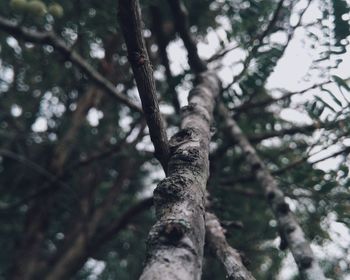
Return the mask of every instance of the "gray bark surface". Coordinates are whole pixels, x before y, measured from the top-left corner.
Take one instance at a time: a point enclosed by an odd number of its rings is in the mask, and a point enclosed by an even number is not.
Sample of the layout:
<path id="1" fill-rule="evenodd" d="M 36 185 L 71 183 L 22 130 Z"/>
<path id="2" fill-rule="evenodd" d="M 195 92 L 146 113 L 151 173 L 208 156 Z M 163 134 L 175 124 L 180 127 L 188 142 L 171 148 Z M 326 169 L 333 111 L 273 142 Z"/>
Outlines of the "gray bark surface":
<path id="1" fill-rule="evenodd" d="M 144 280 L 167 279 L 201 279 L 203 250 L 205 235 L 205 191 L 209 173 L 209 144 L 211 136 L 210 129 L 215 100 L 220 91 L 220 83 L 216 75 L 210 72 L 205 72 L 197 76 L 196 86 L 191 90 L 188 99 L 189 105 L 181 109 L 181 130 L 170 139 L 170 159 L 168 165 L 168 177 L 161 181 L 154 192 L 154 202 L 156 210 L 157 222 L 151 230 L 148 241 L 148 254 L 144 270 L 140 279 Z"/>
<path id="2" fill-rule="evenodd" d="M 227 274 L 227 279 L 234 280 L 253 280 L 255 279 L 251 274 L 245 267 L 238 252 L 227 243 L 225 236 L 225 231 L 222 227 L 217 217 L 214 214 L 206 212 L 206 232 L 207 234 L 206 239 L 211 249 L 222 263 L 225 267 Z"/>
<path id="3" fill-rule="evenodd" d="M 120 0 L 118 14 L 127 47 L 128 55 L 128 59 L 131 65 L 134 75 L 141 100 L 143 110 L 149 129 L 151 139 L 155 149 L 155 156 L 161 163 L 165 171 L 167 171 L 167 165 L 169 154 L 169 149 L 168 140 L 162 118 L 160 113 L 152 67 L 150 63 L 149 58 L 142 34 L 142 24 L 139 3 L 135 0 Z"/>
<path id="4" fill-rule="evenodd" d="M 197 79 L 197 85 L 191 92 L 189 96 L 189 106 L 182 110 L 182 118 L 181 131 L 170 140 L 171 152 L 179 153 L 182 158 L 174 158 L 170 160 L 169 166 L 176 165 L 170 184 L 175 184 L 170 189 L 165 178 L 164 185 L 160 184 L 155 192 L 155 201 L 159 201 L 158 215 L 159 220 L 150 233 L 150 246 L 148 252 L 150 257 L 146 260 L 146 266 L 141 279 L 199 279 L 201 274 L 205 230 L 210 231 L 209 235 L 217 236 L 216 227 L 208 227 L 204 229 L 203 223 L 204 209 L 204 192 L 209 174 L 209 159 L 210 125 L 213 118 L 212 114 L 215 103 L 215 97 L 220 93 L 220 82 L 217 76 L 207 71 L 207 65 L 198 55 L 195 41 L 190 32 L 186 8 L 182 2 L 177 0 L 170 0 L 169 3 L 173 12 L 176 28 L 188 52 L 189 64 Z M 223 231 L 220 240 L 224 243 L 216 242 L 212 243 L 219 255 L 235 251 L 227 244 Z M 175 250 L 171 246 L 161 247 L 162 242 L 168 240 L 158 233 L 164 230 L 174 236 L 169 236 L 170 240 L 175 236 L 175 239 L 184 239 L 175 245 L 179 247 Z M 229 275 L 239 276 L 241 272 L 246 270 L 242 263 L 236 261 L 230 264 L 237 266 L 232 267 L 226 262 Z M 216 216 L 211 215 L 211 220 L 216 224 L 220 224 Z M 187 182 L 180 177 L 187 173 Z M 181 193 L 170 197 L 178 189 Z M 155 253 L 151 252 L 156 247 L 161 248 Z M 170 267 L 167 263 L 173 261 L 175 256 L 175 260 Z M 190 158 L 198 156 L 201 161 Z M 162 205 L 165 198 L 166 205 Z M 168 207 L 173 207 L 170 212 Z"/>
<path id="5" fill-rule="evenodd" d="M 231 139 L 237 143 L 245 155 L 247 164 L 250 166 L 255 178 L 260 184 L 263 189 L 265 196 L 276 219 L 281 233 L 282 234 L 281 238 L 286 241 L 293 256 L 303 279 L 312 280 L 319 280 L 326 279 L 316 259 L 301 227 L 298 223 L 294 215 L 291 211 L 288 204 L 285 200 L 284 194 L 278 186 L 277 182 L 272 176 L 270 172 L 257 154 L 255 150 L 241 130 L 237 123 L 233 119 L 224 105 L 220 104 L 219 109 L 219 113 L 224 120 L 227 128 L 227 135 L 231 137 Z"/>

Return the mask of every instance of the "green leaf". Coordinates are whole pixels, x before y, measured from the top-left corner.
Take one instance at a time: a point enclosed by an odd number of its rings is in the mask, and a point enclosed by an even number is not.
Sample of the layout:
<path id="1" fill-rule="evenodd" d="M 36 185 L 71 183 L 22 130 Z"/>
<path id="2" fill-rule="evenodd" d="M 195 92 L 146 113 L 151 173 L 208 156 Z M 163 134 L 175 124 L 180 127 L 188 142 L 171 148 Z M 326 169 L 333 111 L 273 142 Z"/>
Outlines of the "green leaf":
<path id="1" fill-rule="evenodd" d="M 346 81 L 338 76 L 334 75 L 332 77 L 336 83 L 337 83 L 339 87 L 343 87 L 344 88 L 348 91 L 350 92 L 350 88 Z"/>
<path id="2" fill-rule="evenodd" d="M 319 97 L 317 96 L 314 97 L 319 101 L 326 107 L 336 113 L 337 111 L 330 105 L 325 101 Z"/>
<path id="3" fill-rule="evenodd" d="M 332 92 L 327 89 L 321 87 L 321 90 L 328 93 L 332 98 L 335 103 L 339 106 L 341 107 L 343 106 L 341 102 Z"/>
<path id="4" fill-rule="evenodd" d="M 349 173 L 349 169 L 348 166 L 344 165 L 342 165 L 338 168 L 342 171 L 343 171 L 343 176 L 342 174 L 341 178 L 345 178 L 347 177 Z"/>
<path id="5" fill-rule="evenodd" d="M 344 19 L 342 15 L 349 13 L 349 7 L 346 0 L 332 0 L 333 11 L 334 21 L 333 19 L 334 26 L 334 30 L 333 28 L 334 35 L 336 42 L 336 46 L 341 46 L 341 40 L 347 38 L 347 37 L 350 33 L 350 28 L 349 21 Z"/>
<path id="6" fill-rule="evenodd" d="M 314 97 L 326 107 L 330 109 L 331 111 L 336 112 L 336 110 L 330 105 L 325 101 L 319 97 L 317 96 Z"/>

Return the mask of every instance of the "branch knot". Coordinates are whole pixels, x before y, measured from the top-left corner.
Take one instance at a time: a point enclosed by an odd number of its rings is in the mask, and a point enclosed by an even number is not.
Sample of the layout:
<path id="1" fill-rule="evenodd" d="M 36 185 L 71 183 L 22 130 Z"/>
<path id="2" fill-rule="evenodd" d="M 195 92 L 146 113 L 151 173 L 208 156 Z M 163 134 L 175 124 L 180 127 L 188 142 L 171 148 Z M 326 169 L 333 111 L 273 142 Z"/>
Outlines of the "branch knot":
<path id="1" fill-rule="evenodd" d="M 139 52 L 137 51 L 132 52 L 128 54 L 128 58 L 131 63 L 135 66 L 139 67 L 143 65 L 148 61 L 147 56 L 141 49 Z"/>

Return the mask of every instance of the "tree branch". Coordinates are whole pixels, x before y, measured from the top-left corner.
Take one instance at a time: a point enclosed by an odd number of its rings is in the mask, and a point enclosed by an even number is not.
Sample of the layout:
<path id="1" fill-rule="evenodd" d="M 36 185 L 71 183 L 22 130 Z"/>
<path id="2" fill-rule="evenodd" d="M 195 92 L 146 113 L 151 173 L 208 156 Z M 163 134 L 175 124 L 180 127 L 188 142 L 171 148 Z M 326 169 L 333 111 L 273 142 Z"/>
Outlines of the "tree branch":
<path id="1" fill-rule="evenodd" d="M 186 49 L 188 53 L 188 62 L 192 71 L 195 73 L 199 73 L 208 70 L 206 63 L 199 57 L 195 40 L 190 32 L 190 27 L 188 17 L 188 13 L 183 3 L 179 0 L 169 0 L 168 2 L 171 8 L 173 15 L 175 25 L 178 32 L 180 36 L 184 43 Z"/>
<path id="2" fill-rule="evenodd" d="M 227 272 L 227 278 L 231 280 L 253 280 L 255 279 L 251 274 L 245 267 L 242 262 L 241 258 L 238 252 L 230 246 L 226 240 L 225 235 L 225 229 L 222 228 L 219 222 L 217 217 L 212 213 L 206 212 L 206 232 L 207 234 L 206 239 L 210 247 L 215 254 L 218 258 L 224 265 Z"/>
<path id="3" fill-rule="evenodd" d="M 278 90 L 286 92 L 282 96 L 277 98 L 269 97 L 262 100 L 253 102 L 254 101 L 248 101 L 240 105 L 236 106 L 233 110 L 237 113 L 239 113 L 247 111 L 254 108 L 261 108 L 277 102 L 280 101 L 287 99 L 293 96 L 298 94 L 302 94 L 307 92 L 310 90 L 332 83 L 332 81 L 326 81 L 321 83 L 315 84 L 311 86 L 300 91 L 289 91 L 289 92 L 282 89 Z"/>
<path id="4" fill-rule="evenodd" d="M 29 168 L 33 170 L 39 174 L 42 175 L 47 178 L 50 182 L 54 182 L 58 184 L 62 187 L 69 188 L 69 186 L 62 182 L 57 180 L 57 176 L 56 176 L 44 168 L 32 161 L 28 159 L 21 155 L 19 155 L 9 150 L 1 149 L 0 150 L 0 156 L 2 156 L 10 158 L 29 167 Z"/>
<path id="5" fill-rule="evenodd" d="M 199 166 L 197 162 L 189 163 L 190 174 L 200 166 L 201 172 L 195 172 L 198 181 L 198 177 L 205 180 L 200 183 L 201 188 L 192 193 L 192 196 L 201 198 L 199 202 L 197 199 L 197 209 L 188 213 L 196 211 L 198 212 L 198 207 L 200 208 L 199 215 L 195 214 L 196 221 L 192 226 L 195 234 L 194 237 L 201 242 L 203 242 L 202 238 L 203 230 L 201 225 L 203 217 L 203 193 L 201 193 L 206 187 L 208 176 L 208 167 L 209 163 L 208 158 L 209 151 L 208 146 L 210 138 L 208 134 L 208 124 L 210 125 L 212 117 L 212 112 L 214 104 L 215 98 L 218 94 L 217 90 L 221 89 L 221 84 L 217 76 L 209 72 L 201 72 L 208 68 L 207 67 L 206 63 L 199 58 L 195 41 L 189 31 L 187 13 L 183 4 L 179 1 L 174 1 L 170 0 L 169 2 L 174 16 L 175 24 L 188 52 L 189 63 L 192 70 L 196 75 L 197 81 L 197 86 L 189 93 L 189 106 L 182 110 L 182 130 L 171 139 L 178 138 L 182 134 L 180 138 L 181 139 L 176 139 L 177 146 L 183 145 L 185 141 L 181 138 L 192 138 L 192 143 L 193 140 L 206 143 L 204 144 L 206 145 L 200 144 L 201 148 L 200 151 L 192 147 L 177 150 L 181 153 L 184 161 L 187 156 L 193 154 L 193 156 L 198 153 L 200 158 L 204 155 L 205 160 L 200 160 L 201 164 Z M 185 277 L 181 279 L 196 279 L 200 277 L 201 262 L 202 254 L 203 254 L 202 243 L 196 248 L 192 246 L 194 253 L 199 250 L 200 254 L 196 253 L 198 259 L 194 261 L 200 263 L 189 273 L 184 270 Z M 218 254 L 222 256 L 226 255 L 228 251 L 233 254 L 234 250 L 228 244 L 225 239 L 224 233 L 220 237 L 220 242 L 213 242 L 212 244 Z M 242 267 L 240 262 L 229 263 L 227 258 L 221 258 L 220 260 L 224 262 L 228 274 L 234 277 L 238 276 L 241 271 L 245 272 L 246 268 Z M 166 227 L 166 231 L 172 235 L 178 235 L 180 227 L 174 223 L 173 223 L 171 218 L 171 224 L 164 223 Z M 190 127 L 194 132 L 196 127 L 202 129 L 201 135 L 187 135 L 186 126 Z M 172 188 L 174 190 L 180 187 L 184 183 L 177 182 L 178 180 L 171 182 Z M 163 190 L 161 194 L 166 202 L 170 202 L 168 196 L 168 191 Z M 146 273 L 150 272 L 148 275 L 146 274 L 146 279 L 151 278 L 152 274 L 157 275 L 156 271 L 152 271 L 152 267 L 148 272 L 146 266 Z M 179 207 L 182 205 L 181 200 L 179 205 L 172 209 L 175 213 L 180 210 L 181 211 L 185 210 Z M 161 183 L 156 190 L 157 192 L 160 187 L 165 189 L 170 187 L 166 185 L 162 187 Z M 211 216 L 216 224 L 220 224 L 215 216 Z M 169 212 L 168 211 L 165 204 L 161 210 Z M 214 227 L 210 226 L 206 230 L 214 231 Z M 226 242 L 225 246 L 220 246 L 221 242 Z M 218 233 L 212 232 L 212 236 L 217 236 Z M 179 175 L 175 174 L 174 178 L 185 172 L 181 171 Z M 186 170 L 186 164 L 183 163 L 184 170 Z M 187 205 L 185 213 L 190 209 Z M 184 191 L 185 197 L 189 197 Z M 192 269 L 187 265 L 186 269 Z M 176 169 L 181 170 L 178 166 Z M 188 220 L 187 216 L 184 221 Z M 185 112 L 190 108 L 189 112 Z M 198 109 L 197 113 L 194 109 Z M 155 191 L 155 199 L 157 197 Z M 177 216 L 180 218 L 182 214 Z M 185 232 L 189 230 L 185 228 Z M 174 276 L 177 274 L 174 271 Z M 218 88 L 215 87 L 217 83 Z M 152 258 L 148 260 L 151 262 Z M 145 270 L 143 275 L 145 277 Z M 200 226 L 198 231 L 198 225 Z M 197 143 L 194 147 L 198 145 Z M 247 275 L 243 273 L 242 275 Z"/>
<path id="6" fill-rule="evenodd" d="M 76 109 L 73 113 L 69 126 L 65 132 L 62 138 L 58 142 L 54 149 L 51 162 L 51 170 L 53 170 L 55 174 L 59 175 L 62 173 L 64 166 L 70 155 L 73 149 L 74 143 L 77 137 L 79 130 L 85 122 L 88 111 L 99 102 L 101 93 L 96 87 L 92 87 L 82 96 L 78 100 Z"/>
<path id="7" fill-rule="evenodd" d="M 232 82 L 231 82 L 222 90 L 225 91 L 229 89 L 229 88 L 241 79 L 248 69 L 252 60 L 260 47 L 263 45 L 264 38 L 268 35 L 275 24 L 281 9 L 283 5 L 283 0 L 280 0 L 275 11 L 273 16 L 266 29 L 261 36 L 258 37 L 257 40 L 253 40 L 253 46 L 251 50 L 246 58 L 243 63 L 243 67 L 240 73 L 233 78 Z M 283 47 L 280 57 L 282 57 L 290 42 L 293 39 L 295 31 L 301 24 L 303 16 L 313 0 L 308 0 L 306 7 L 300 12 L 298 22 L 287 31 L 287 41 Z"/>
<path id="8" fill-rule="evenodd" d="M 223 57 L 228 53 L 238 48 L 240 46 L 236 44 L 232 46 L 227 46 L 222 49 L 216 53 L 206 60 L 207 63 L 210 63 L 215 61 Z"/>
<path id="9" fill-rule="evenodd" d="M 265 196 L 278 223 L 280 230 L 283 234 L 282 238 L 287 239 L 289 247 L 298 266 L 300 273 L 305 279 L 312 280 L 326 279 L 315 257 L 302 229 L 296 220 L 286 201 L 283 193 L 278 186 L 277 182 L 272 176 L 270 172 L 262 161 L 237 124 L 230 116 L 228 111 L 224 105 L 220 103 L 219 113 L 224 120 L 228 131 L 228 135 L 232 140 L 236 141 L 246 156 L 246 160 L 250 167 L 256 179 L 261 185 L 265 194 Z"/>
<path id="10" fill-rule="evenodd" d="M 151 198 L 146 198 L 138 202 L 133 206 L 128 209 L 118 220 L 99 230 L 99 233 L 95 239 L 90 243 L 89 247 L 89 251 L 94 252 L 104 244 L 110 240 L 122 229 L 128 224 L 129 224 L 133 217 L 134 217 L 145 210 L 149 209 L 153 204 L 153 197 L 149 197 Z"/>
<path id="11" fill-rule="evenodd" d="M 249 135 L 247 136 L 248 140 L 252 143 L 257 143 L 263 140 L 275 137 L 282 137 L 286 135 L 292 135 L 300 133 L 303 134 L 309 134 L 317 130 L 318 129 L 324 129 L 328 130 L 332 129 L 336 127 L 340 127 L 347 120 L 343 119 L 342 119 L 331 122 L 316 122 L 310 125 L 296 126 L 279 130 L 277 131 L 271 131 L 263 133 L 257 133 L 253 135 Z"/>
<path id="12" fill-rule="evenodd" d="M 209 164 L 208 159 L 210 136 L 210 126 L 216 97 L 220 91 L 220 84 L 216 76 L 209 72 L 205 72 L 197 77 L 197 84 L 189 94 L 189 106 L 182 108 L 181 114 L 182 118 L 181 125 L 182 129 L 170 139 L 171 155 L 168 167 L 169 172 L 167 178 L 160 182 L 154 192 L 156 213 L 158 221 L 151 230 L 148 241 L 148 257 L 141 279 L 199 279 L 201 274 L 204 239 L 204 192 L 208 178 Z"/>
<path id="13" fill-rule="evenodd" d="M 311 157 L 315 155 L 316 154 L 311 154 L 313 155 L 307 155 L 299 159 L 294 161 L 287 165 L 276 170 L 274 170 L 270 171 L 271 175 L 275 176 L 284 174 L 287 171 L 297 167 L 298 166 L 304 163 Z M 324 157 L 309 163 L 311 166 L 321 162 L 337 156 L 343 155 L 347 156 L 350 152 L 350 147 L 345 147 L 345 148 L 341 150 Z M 226 185 L 229 185 L 246 182 L 251 182 L 255 180 L 254 176 L 242 176 L 242 177 L 234 179 L 223 180 L 219 183 Z"/>
<path id="14" fill-rule="evenodd" d="M 124 36 L 128 51 L 128 58 L 132 67 L 141 100 L 144 113 L 150 133 L 150 136 L 155 149 L 155 156 L 161 163 L 166 173 L 169 156 L 169 144 L 163 121 L 160 114 L 156 91 L 155 83 L 153 75 L 153 70 L 151 66 L 143 38 L 142 33 L 142 25 L 139 5 L 138 0 L 119 0 L 119 9 L 118 13 L 119 19 Z"/>
<path id="15" fill-rule="evenodd" d="M 82 264 L 82 260 L 85 260 L 89 254 L 87 249 L 88 245 L 97 233 L 98 231 L 98 227 L 111 209 L 122 188 L 129 181 L 133 174 L 138 169 L 139 163 L 134 163 L 132 158 L 125 158 L 121 163 L 121 167 L 118 171 L 120 172 L 114 183 L 109 189 L 103 200 L 94 210 L 92 214 L 87 217 L 80 217 L 80 222 L 75 223 L 75 228 L 67 234 L 66 243 L 62 247 L 64 248 L 58 255 L 55 262 L 51 263 L 49 272 L 45 275 L 45 279 L 50 280 L 68 279 Z"/>
<path id="16" fill-rule="evenodd" d="M 119 142 L 112 147 L 98 153 L 94 153 L 82 159 L 76 161 L 64 168 L 61 174 L 57 175 L 52 174 L 45 170 L 41 170 L 44 172 L 48 172 L 49 177 L 48 178 L 50 183 L 49 185 L 45 184 L 45 185 L 34 192 L 25 197 L 19 201 L 0 210 L 7 211 L 18 207 L 48 193 L 52 193 L 56 192 L 62 188 L 66 188 L 67 190 L 71 190 L 71 187 L 60 181 L 62 179 L 73 170 L 75 172 L 79 169 L 97 161 L 111 156 L 118 153 L 123 149 L 127 149 L 136 145 L 139 141 L 143 135 L 144 125 L 145 124 L 141 124 L 141 129 L 137 136 L 130 144 L 125 141 L 132 132 L 138 122 L 136 121 L 132 126 L 132 127 L 125 137 Z M 54 188 L 53 186 L 58 183 L 59 188 Z M 36 170 L 40 173 L 42 171 Z M 36 165 L 34 162 L 32 164 Z M 1 149 L 0 154 L 1 156 Z M 22 163 L 26 164 L 25 162 Z"/>
<path id="17" fill-rule="evenodd" d="M 178 98 L 176 92 L 176 90 L 172 74 L 170 68 L 170 64 L 167 53 L 166 49 L 168 44 L 168 41 L 162 29 L 163 19 L 162 21 L 162 16 L 161 12 L 157 6 L 151 6 L 152 23 L 152 27 L 156 38 L 159 49 L 158 51 L 161 59 L 161 61 L 165 68 L 165 73 L 168 85 L 168 90 L 172 97 L 172 102 L 176 112 L 179 113 L 180 111 L 180 106 Z"/>
<path id="18" fill-rule="evenodd" d="M 240 73 L 234 77 L 232 81 L 224 88 L 223 87 L 223 91 L 225 91 L 231 87 L 234 84 L 241 79 L 248 69 L 251 62 L 258 50 L 263 44 L 264 39 L 268 36 L 275 25 L 277 21 L 279 15 L 284 3 L 284 0 L 280 0 L 277 5 L 276 9 L 275 9 L 271 19 L 268 24 L 265 30 L 258 36 L 252 40 L 253 48 L 252 46 L 251 50 L 246 58 L 243 63 L 243 67 Z"/>
<path id="19" fill-rule="evenodd" d="M 149 279 L 199 279 L 202 271 L 202 264 L 205 228 L 204 215 L 205 190 L 209 172 L 209 163 L 208 158 L 210 137 L 210 125 L 212 121 L 215 99 L 221 90 L 220 82 L 216 75 L 210 72 L 204 72 L 197 75 L 194 88 L 190 91 L 188 99 L 189 105 L 181 109 L 181 130 L 170 139 L 170 148 L 171 154 L 168 166 L 168 177 L 159 183 L 154 192 L 154 198 L 157 220 L 156 224 L 152 227 L 148 240 L 148 255 L 143 272 L 140 279 L 144 280 Z M 199 67 L 192 58 L 189 58 L 198 73 L 204 68 Z M 196 50 L 194 42 L 191 38 L 186 44 L 193 42 L 194 46 L 189 47 L 192 51 Z M 186 36 L 190 35 L 187 30 Z M 189 50 L 189 55 L 193 54 Z M 196 52 L 197 60 L 199 58 Z"/>
<path id="20" fill-rule="evenodd" d="M 314 156 L 314 154 L 312 155 L 305 156 L 293 162 L 286 166 L 274 171 L 272 171 L 272 174 L 276 175 L 280 175 L 284 173 L 286 171 L 296 167 L 297 166 L 305 162 L 312 156 Z M 339 151 L 309 163 L 310 165 L 314 165 L 321 162 L 340 155 L 348 155 L 350 152 L 350 147 L 345 147 L 345 148 Z"/>
<path id="21" fill-rule="evenodd" d="M 84 59 L 75 51 L 70 48 L 66 43 L 53 32 L 42 32 L 33 30 L 29 28 L 20 26 L 19 24 L 13 21 L 0 17 L 0 29 L 15 37 L 16 38 L 31 42 L 33 43 L 50 45 L 63 55 L 66 59 L 70 61 L 75 65 L 95 83 L 103 89 L 109 94 L 113 97 L 133 110 L 142 113 L 142 109 L 137 105 L 135 104 L 125 95 L 116 90 L 115 86 L 98 72 Z"/>

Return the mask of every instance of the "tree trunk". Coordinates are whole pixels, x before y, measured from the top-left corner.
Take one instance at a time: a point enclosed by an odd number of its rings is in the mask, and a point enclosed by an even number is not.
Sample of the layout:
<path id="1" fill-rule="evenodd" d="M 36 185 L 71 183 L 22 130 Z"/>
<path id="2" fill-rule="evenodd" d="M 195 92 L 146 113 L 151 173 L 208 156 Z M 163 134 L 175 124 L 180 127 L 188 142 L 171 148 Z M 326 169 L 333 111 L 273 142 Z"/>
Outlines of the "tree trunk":
<path id="1" fill-rule="evenodd" d="M 221 226 L 217 218 L 214 214 L 206 212 L 206 232 L 207 234 L 206 239 L 211 249 L 215 254 L 219 260 L 223 263 L 227 272 L 227 279 L 234 280 L 253 280 L 255 279 L 243 264 L 239 253 L 228 244 L 225 237 L 225 230 Z"/>
<path id="2" fill-rule="evenodd" d="M 287 242 L 303 279 L 314 280 L 319 280 L 326 279 L 313 253 L 309 243 L 305 236 L 303 231 L 295 218 L 294 214 L 290 210 L 288 203 L 285 200 L 285 196 L 278 186 L 277 182 L 272 176 L 269 171 L 235 121 L 230 116 L 228 111 L 223 104 L 220 104 L 219 111 L 225 122 L 227 128 L 227 133 L 233 141 L 237 142 L 245 156 L 247 164 L 251 167 L 251 170 L 257 181 L 261 184 L 267 200 L 276 219 L 281 233 L 282 233 L 281 238 Z"/>
<path id="3" fill-rule="evenodd" d="M 189 95 L 189 106 L 182 108 L 181 113 L 182 118 L 180 131 L 173 136 L 170 141 L 170 160 L 168 166 L 168 177 L 161 181 L 154 192 L 154 200 L 158 222 L 153 226 L 148 239 L 148 254 L 143 272 L 140 279 L 144 280 L 153 279 L 179 279 L 183 280 L 192 279 L 200 279 L 202 270 L 202 264 L 205 229 L 205 191 L 209 173 L 209 144 L 211 136 L 210 129 L 215 100 L 220 91 L 220 83 L 216 75 L 210 72 L 204 72 L 198 76 L 197 83 Z"/>

